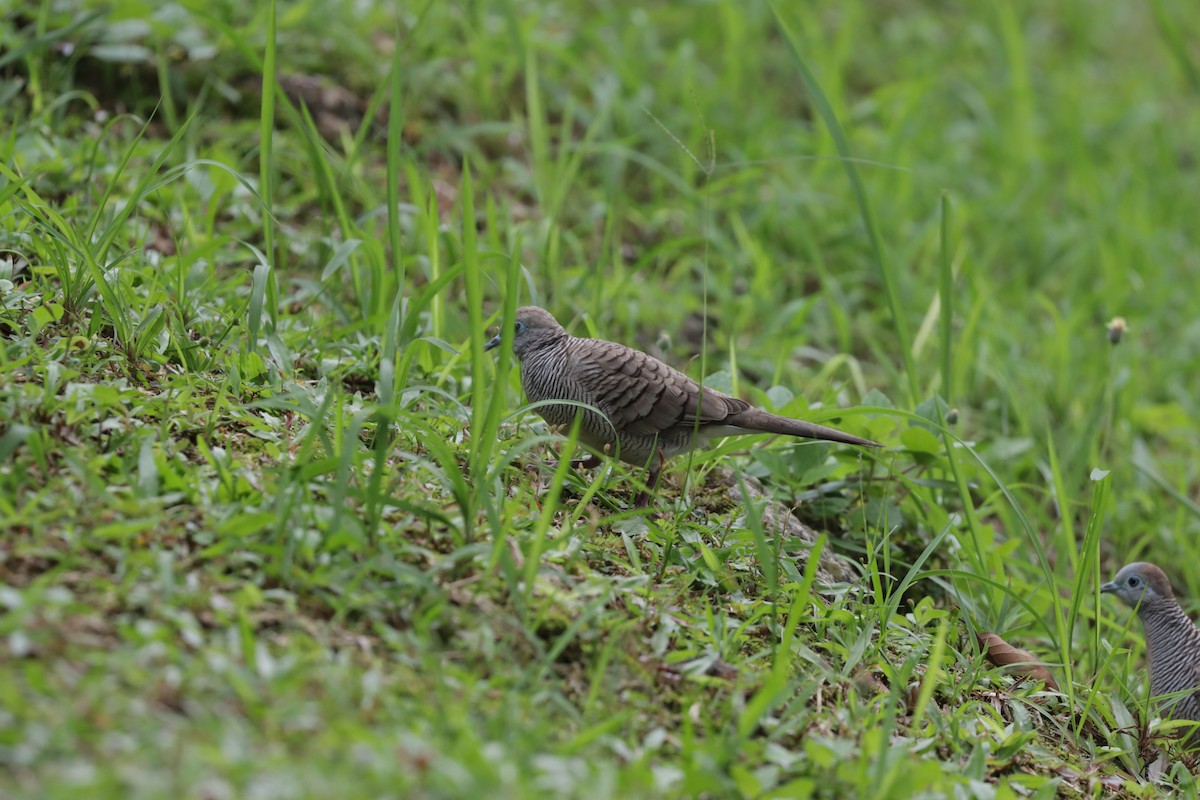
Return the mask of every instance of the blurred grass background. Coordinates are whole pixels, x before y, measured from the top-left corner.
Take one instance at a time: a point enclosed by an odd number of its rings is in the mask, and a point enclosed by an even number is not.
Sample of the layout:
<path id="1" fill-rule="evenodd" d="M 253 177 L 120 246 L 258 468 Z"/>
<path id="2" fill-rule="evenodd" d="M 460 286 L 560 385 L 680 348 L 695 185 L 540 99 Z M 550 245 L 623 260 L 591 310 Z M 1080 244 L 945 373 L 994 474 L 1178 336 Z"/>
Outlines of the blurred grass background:
<path id="1" fill-rule="evenodd" d="M 1155 791 L 1131 712 L 1143 702 L 1139 626 L 1095 596 L 1096 579 L 1137 558 L 1160 562 L 1186 598 L 1200 597 L 1197 557 L 1197 165 L 1200 20 L 1187 2 L 1007 2 L 988 8 L 902 0 L 775 5 L 716 0 L 631 7 L 599 3 L 145 2 L 24 3 L 0 7 L 0 509 L 3 513 L 0 786 L 12 796 L 466 796 L 910 796 L 918 790 L 986 797 Z M 722 445 L 665 489 L 667 517 L 642 519 L 621 511 L 627 478 L 537 474 L 532 458 L 552 436 L 512 415 L 522 401 L 508 361 L 481 357 L 483 330 L 525 301 L 547 306 L 575 333 L 625 341 L 782 413 L 837 419 L 890 447 L 879 461 L 824 447 Z M 814 588 L 802 548 L 711 493 L 718 462 L 756 477 L 863 572 L 850 586 Z M 973 632 L 998 631 L 1056 666 L 1066 698 L 1050 698 L 981 665 Z M 1175 768 L 1162 791 L 1194 789 L 1186 770 Z M 1113 317 L 1129 324 L 1118 345 L 1109 336 Z"/>

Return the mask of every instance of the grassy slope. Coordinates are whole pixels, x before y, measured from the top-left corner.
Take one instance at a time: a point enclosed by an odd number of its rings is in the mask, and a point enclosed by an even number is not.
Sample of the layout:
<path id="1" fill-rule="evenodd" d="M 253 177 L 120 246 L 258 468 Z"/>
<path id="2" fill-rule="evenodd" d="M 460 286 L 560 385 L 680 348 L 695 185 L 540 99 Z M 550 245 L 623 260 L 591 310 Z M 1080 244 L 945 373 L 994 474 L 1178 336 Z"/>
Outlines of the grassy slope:
<path id="1" fill-rule="evenodd" d="M 437 3 L 396 12 L 388 3 L 313 2 L 282 7 L 273 51 L 265 9 L 218 2 L 167 8 L 121 0 L 64 10 L 50 4 L 0 16 L 0 303 L 0 716 L 0 793 L 11 796 L 586 796 L 907 797 L 920 789 L 982 798 L 1113 792 L 1152 797 L 1134 721 L 1143 696 L 1138 625 L 1094 594 L 1098 576 L 1137 556 L 1167 564 L 1181 594 L 1200 598 L 1197 558 L 1196 313 L 1197 20 L 1187 1 L 1014 3 L 996 10 L 850 0 L 780 10 L 743 2 L 655 4 L 641 11 L 581 3 Z M 576 331 L 635 343 L 784 413 L 831 419 L 838 405 L 875 407 L 838 423 L 889 444 L 878 460 L 836 448 L 731 443 L 675 472 L 657 519 L 622 513 L 635 477 L 604 471 L 598 480 L 536 471 L 544 430 L 523 420 L 508 360 L 479 357 L 483 328 L 519 293 L 554 309 Z M 733 507 L 713 479 L 718 461 L 760 478 L 862 573 L 852 584 L 811 586 L 803 548 Z M 974 632 L 995 631 L 1053 663 L 1065 698 L 983 667 Z M 256 89 L 268 55 L 284 77 L 312 73 L 343 92 L 311 96 L 311 119 L 280 97 L 272 120 Z M 832 130 L 842 130 L 864 191 L 857 200 Z M 950 437 L 936 426 L 938 396 L 959 411 Z M 1106 341 L 1105 322 L 1122 314 L 1131 327 L 1117 348 Z M 1194 791 L 1188 772 L 1175 768 L 1164 785 Z M 165 80 L 174 90 L 140 138 Z"/>

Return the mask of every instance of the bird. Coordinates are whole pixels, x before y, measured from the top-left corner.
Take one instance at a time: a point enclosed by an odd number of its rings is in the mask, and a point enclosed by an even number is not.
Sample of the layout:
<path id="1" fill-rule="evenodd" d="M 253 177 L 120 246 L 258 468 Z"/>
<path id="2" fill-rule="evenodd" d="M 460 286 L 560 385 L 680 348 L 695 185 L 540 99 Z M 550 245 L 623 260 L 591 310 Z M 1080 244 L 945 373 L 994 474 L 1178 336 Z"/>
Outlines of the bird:
<path id="1" fill-rule="evenodd" d="M 769 413 L 745 401 L 708 388 L 651 355 L 619 343 L 570 335 L 549 311 L 537 306 L 523 306 L 515 312 L 513 350 L 520 362 L 522 385 L 531 403 L 561 400 L 592 407 L 552 403 L 535 406 L 535 411 L 553 427 L 570 426 L 578 412 L 582 415 L 579 439 L 594 455 L 580 462 L 584 466 L 598 466 L 598 453 L 614 456 L 627 464 L 648 468 L 647 490 L 653 491 L 666 461 L 716 438 L 742 434 L 773 433 L 878 448 L 879 443 L 824 426 Z M 485 351 L 501 345 L 499 333 L 485 344 Z M 647 505 L 648 492 L 640 493 L 634 504 Z"/>
<path id="2" fill-rule="evenodd" d="M 1114 594 L 1127 605 L 1135 609 L 1143 624 L 1149 665 L 1151 697 L 1173 695 L 1160 701 L 1159 710 L 1164 716 L 1176 719 L 1200 721 L 1200 693 L 1194 691 L 1184 694 L 1176 694 L 1200 688 L 1200 630 L 1186 614 L 1178 603 L 1166 574 L 1157 565 L 1146 562 L 1133 562 L 1121 568 L 1112 581 L 1099 586 L 1101 592 Z M 1200 728 L 1196 728 L 1188 739 L 1192 745 L 1200 744 Z"/>

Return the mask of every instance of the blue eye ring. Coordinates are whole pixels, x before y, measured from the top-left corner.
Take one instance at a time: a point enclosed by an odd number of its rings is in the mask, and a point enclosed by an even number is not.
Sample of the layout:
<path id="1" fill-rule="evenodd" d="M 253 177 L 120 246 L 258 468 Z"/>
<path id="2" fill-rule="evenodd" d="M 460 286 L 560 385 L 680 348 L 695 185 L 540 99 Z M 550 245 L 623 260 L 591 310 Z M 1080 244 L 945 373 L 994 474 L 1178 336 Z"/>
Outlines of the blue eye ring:
<path id="1" fill-rule="evenodd" d="M 523 331 L 525 327 L 524 323 L 520 321 L 516 321 L 514 324 L 514 333 L 519 333 Z"/>

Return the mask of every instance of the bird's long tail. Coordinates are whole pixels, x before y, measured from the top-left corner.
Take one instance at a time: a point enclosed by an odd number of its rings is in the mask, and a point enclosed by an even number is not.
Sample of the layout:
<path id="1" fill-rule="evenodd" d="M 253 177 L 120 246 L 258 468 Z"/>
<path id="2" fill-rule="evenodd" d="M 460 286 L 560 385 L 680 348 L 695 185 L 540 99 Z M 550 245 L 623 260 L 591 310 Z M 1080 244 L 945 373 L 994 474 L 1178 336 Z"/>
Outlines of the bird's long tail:
<path id="1" fill-rule="evenodd" d="M 824 440 L 869 447 L 882 447 L 879 443 L 843 432 L 829 427 L 777 415 L 757 409 L 750 409 L 726 420 L 726 424 L 731 424 L 741 428 L 813 439 Z"/>

